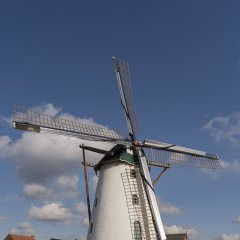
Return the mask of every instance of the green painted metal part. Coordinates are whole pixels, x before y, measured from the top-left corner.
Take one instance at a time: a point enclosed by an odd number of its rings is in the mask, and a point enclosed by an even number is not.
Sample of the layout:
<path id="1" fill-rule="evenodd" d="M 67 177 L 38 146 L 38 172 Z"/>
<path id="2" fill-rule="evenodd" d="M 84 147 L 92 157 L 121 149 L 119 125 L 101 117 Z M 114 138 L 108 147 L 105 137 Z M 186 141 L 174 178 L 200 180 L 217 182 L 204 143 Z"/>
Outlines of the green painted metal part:
<path id="1" fill-rule="evenodd" d="M 137 155 L 132 153 L 134 152 L 133 151 L 129 149 L 128 150 L 125 146 L 121 146 L 115 153 L 113 156 L 105 156 L 94 166 L 95 172 L 100 171 L 101 166 L 104 164 L 108 164 L 116 162 L 124 162 L 133 165 L 139 165 L 139 161 Z M 144 155 L 144 152 L 143 153 Z"/>
<path id="2" fill-rule="evenodd" d="M 120 155 L 119 159 L 123 161 L 127 162 L 133 165 L 137 164 L 138 166 L 138 160 L 137 155 L 133 154 L 133 155 L 129 153 L 125 150 L 123 150 Z"/>

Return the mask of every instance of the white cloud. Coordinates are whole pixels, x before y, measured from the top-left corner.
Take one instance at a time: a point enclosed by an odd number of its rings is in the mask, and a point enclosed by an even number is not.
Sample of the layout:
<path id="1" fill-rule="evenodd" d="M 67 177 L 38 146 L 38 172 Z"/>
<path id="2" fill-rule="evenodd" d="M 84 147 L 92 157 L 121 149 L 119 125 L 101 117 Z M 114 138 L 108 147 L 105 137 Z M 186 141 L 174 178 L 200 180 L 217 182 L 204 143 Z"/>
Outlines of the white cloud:
<path id="1" fill-rule="evenodd" d="M 1 216 L 0 214 L 0 223 L 6 220 L 7 218 L 5 216 Z"/>
<path id="2" fill-rule="evenodd" d="M 232 222 L 239 224 L 240 224 L 240 216 L 239 216 Z"/>
<path id="3" fill-rule="evenodd" d="M 232 161 L 227 161 L 229 162 L 225 161 L 221 161 L 221 164 L 223 168 L 224 169 L 233 171 L 237 173 L 240 173 L 240 161 L 238 160 L 234 160 Z"/>
<path id="4" fill-rule="evenodd" d="M 79 177 L 76 175 L 63 175 L 59 177 L 58 178 L 56 182 L 56 186 L 62 189 L 59 192 L 63 194 L 58 194 L 58 195 L 62 195 L 62 198 L 69 199 L 75 198 L 79 196 L 79 186 L 78 188 Z M 57 196 L 59 197 L 61 196 Z"/>
<path id="5" fill-rule="evenodd" d="M 6 124 L 11 126 L 12 124 L 13 119 L 14 118 L 10 117 L 9 118 L 4 116 L 0 116 L 0 122 L 5 123 L 6 123 Z"/>
<path id="6" fill-rule="evenodd" d="M 185 227 L 174 225 L 164 225 L 165 232 L 168 234 L 172 234 L 187 233 L 187 234 L 190 239 L 194 239 L 197 238 L 198 234 L 198 231 L 197 230 L 193 228 Z"/>
<path id="7" fill-rule="evenodd" d="M 77 199 L 75 198 L 79 197 L 80 194 L 79 191 L 75 190 L 68 190 L 70 191 L 61 192 L 57 192 L 59 193 L 55 194 L 55 199 L 64 199 L 62 200 L 71 199 Z"/>
<path id="8" fill-rule="evenodd" d="M 209 131 L 210 135 L 217 141 L 226 140 L 230 142 L 232 146 L 239 146 L 240 142 L 240 112 L 235 112 L 226 116 L 218 116 L 214 117 L 208 121 L 203 128 L 204 129 L 208 131 Z"/>
<path id="9" fill-rule="evenodd" d="M 236 234 L 223 234 L 219 237 L 215 238 L 218 240 L 240 240 L 240 233 Z"/>
<path id="10" fill-rule="evenodd" d="M 75 209 L 76 212 L 82 214 L 86 214 L 87 212 L 87 205 L 83 202 L 78 202 L 80 203 L 76 204 Z"/>
<path id="11" fill-rule="evenodd" d="M 24 185 L 22 192 L 22 196 L 26 198 L 32 199 L 43 200 L 56 200 L 60 201 L 61 200 L 74 199 L 80 196 L 80 191 L 79 193 L 80 187 L 78 185 L 79 177 L 75 175 L 62 175 L 62 176 L 55 178 L 48 182 L 43 184 L 37 183 L 28 183 Z"/>
<path id="12" fill-rule="evenodd" d="M 181 214 L 181 210 L 177 207 L 167 201 L 166 201 L 161 198 L 157 198 L 158 205 L 161 213 L 166 213 L 172 215 L 177 215 Z"/>
<path id="13" fill-rule="evenodd" d="M 4 158 L 8 156 L 9 151 L 11 144 L 10 146 L 11 142 L 11 139 L 7 136 L 0 136 L 0 158 Z"/>
<path id="14" fill-rule="evenodd" d="M 87 216 L 82 219 L 82 224 L 84 227 L 88 227 L 89 225 L 89 218 Z"/>
<path id="15" fill-rule="evenodd" d="M 28 133 L 24 132 L 21 139 L 20 139 L 14 143 L 11 149 L 11 153 L 15 159 L 19 176 L 27 181 L 36 182 L 40 182 L 44 181 L 49 178 L 55 177 L 70 171 L 71 169 L 75 169 L 79 164 L 80 152 L 78 146 L 79 140 L 62 136 L 59 136 L 47 134 L 36 134 Z"/>
<path id="16" fill-rule="evenodd" d="M 28 216 L 33 219 L 40 221 L 51 222 L 61 224 L 74 224 L 81 225 L 84 227 L 88 227 L 88 223 L 87 208 L 86 204 L 84 202 L 80 202 L 76 204 L 72 207 L 66 207 L 60 202 L 53 202 L 51 203 L 47 203 L 43 206 L 39 207 L 32 205 L 29 210 L 28 212 Z"/>
<path id="17" fill-rule="evenodd" d="M 24 185 L 22 195 L 27 198 L 39 199 L 43 199 L 48 198 L 51 194 L 49 190 L 44 186 L 40 184 L 33 183 L 29 184 Z"/>
<path id="18" fill-rule="evenodd" d="M 86 203 L 82 202 L 79 202 L 79 203 L 75 205 L 76 206 L 72 209 L 72 213 L 74 216 L 73 222 L 86 228 L 89 226 L 89 221 L 87 207 Z"/>
<path id="19" fill-rule="evenodd" d="M 71 175 L 77 171 L 79 171 L 82 155 L 79 145 L 83 143 L 87 145 L 105 149 L 109 149 L 114 145 L 101 142 L 93 142 L 75 138 L 45 133 L 39 134 L 27 132 L 22 132 L 21 137 L 13 142 L 8 136 L 0 136 L 0 158 L 10 157 L 14 159 L 18 176 L 28 183 L 45 183 L 50 179 L 64 175 Z M 82 122 L 88 124 L 102 126 L 96 123 L 95 123 L 93 119 L 79 118 L 66 113 L 62 113 L 60 108 L 56 108 L 51 104 L 46 104 L 34 109 L 54 116 L 65 117 L 72 120 Z M 91 152 L 86 152 L 87 162 L 95 163 L 101 159 L 102 155 Z"/>
<path id="20" fill-rule="evenodd" d="M 45 104 L 44 103 L 40 104 L 40 105 L 33 108 L 31 109 L 34 111 L 43 113 L 43 114 L 55 116 L 61 112 L 63 110 L 60 108 L 56 107 L 51 103 L 47 103 Z"/>
<path id="21" fill-rule="evenodd" d="M 57 179 L 57 182 L 58 186 L 64 189 L 69 189 L 76 190 L 78 187 L 78 183 L 79 179 L 77 175 L 72 176 L 63 175 L 61 176 Z"/>
<path id="22" fill-rule="evenodd" d="M 31 207 L 28 212 L 28 216 L 31 218 L 38 220 L 45 221 L 49 221 L 67 224 L 70 224 L 73 217 L 72 213 L 60 203 L 49 203 L 51 204 L 46 204 L 41 207 L 31 206 Z"/>
<path id="23" fill-rule="evenodd" d="M 235 159 L 230 161 L 219 160 L 222 168 L 218 171 L 217 171 L 214 169 L 201 169 L 202 172 L 209 175 L 210 176 L 214 178 L 220 177 L 219 176 L 224 170 L 224 172 L 228 171 L 232 173 L 240 174 L 240 160 Z"/>
<path id="24" fill-rule="evenodd" d="M 29 235 L 35 235 L 35 231 L 33 226 L 29 223 L 27 222 L 23 222 L 21 223 L 17 226 L 18 227 L 12 229 L 11 232 L 12 233 L 16 234 Z"/>

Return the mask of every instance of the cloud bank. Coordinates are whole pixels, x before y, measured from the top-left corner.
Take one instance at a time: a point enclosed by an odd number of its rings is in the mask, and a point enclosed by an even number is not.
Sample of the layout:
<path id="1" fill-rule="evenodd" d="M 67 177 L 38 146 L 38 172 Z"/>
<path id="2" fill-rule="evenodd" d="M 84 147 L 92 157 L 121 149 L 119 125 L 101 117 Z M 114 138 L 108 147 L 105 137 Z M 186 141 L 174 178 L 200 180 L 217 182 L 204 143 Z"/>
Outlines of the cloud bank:
<path id="1" fill-rule="evenodd" d="M 71 222 L 72 216 L 71 212 L 60 203 L 49 203 L 51 204 L 47 204 L 41 207 L 31 206 L 31 207 L 28 212 L 28 216 L 36 220 L 49 221 L 60 222 L 68 224 L 72 223 Z"/>
<path id="2" fill-rule="evenodd" d="M 238 234 L 223 234 L 220 236 L 214 239 L 219 240 L 240 240 L 240 233 Z"/>
<path id="3" fill-rule="evenodd" d="M 231 145 L 236 147 L 240 146 L 240 112 L 235 112 L 225 116 L 218 116 L 214 117 L 207 122 L 203 128 L 203 129 L 208 131 L 211 136 L 217 141 L 221 141 L 223 140 L 228 141 Z"/>
<path id="4" fill-rule="evenodd" d="M 35 231 L 33 226 L 29 223 L 27 222 L 24 222 L 20 223 L 17 227 L 12 229 L 11 232 L 11 233 L 16 234 L 31 236 L 34 236 L 35 235 Z"/>
<path id="5" fill-rule="evenodd" d="M 187 233 L 187 234 L 190 239 L 194 239 L 197 238 L 198 234 L 198 231 L 196 229 L 187 227 L 180 226 L 174 225 L 164 225 L 164 229 L 167 234 L 172 234 Z"/>
<path id="6" fill-rule="evenodd" d="M 101 142 L 93 142 L 75 138 L 45 133 L 39 134 L 27 132 L 22 132 L 20 138 L 14 140 L 7 136 L 0 136 L 0 159 L 9 158 L 13 159 L 16 166 L 17 175 L 24 181 L 27 183 L 33 183 L 44 184 L 50 179 L 62 176 L 63 175 L 70 175 L 75 174 L 80 169 L 82 160 L 82 153 L 78 145 L 85 143 L 87 145 L 105 149 L 110 149 L 113 145 Z M 87 124 L 100 126 L 102 126 L 94 122 L 93 118 L 79 118 L 61 111 L 61 109 L 56 107 L 51 104 L 44 104 L 33 109 L 46 114 L 48 114 L 77 121 Z M 101 159 L 102 155 L 90 152 L 87 152 L 87 160 L 92 163 L 96 163 Z M 59 179 L 59 184 L 63 184 L 63 181 L 67 181 L 67 179 Z"/>
<path id="7" fill-rule="evenodd" d="M 35 220 L 39 221 L 52 222 L 58 224 L 62 224 L 66 225 L 73 224 L 79 224 L 85 227 L 88 227 L 87 207 L 85 203 L 84 202 L 80 202 L 76 204 L 72 207 L 68 207 L 64 206 L 64 204 L 60 202 L 53 202 L 51 203 L 47 203 L 41 206 L 38 206 L 32 205 L 28 211 L 28 217 Z"/>
<path id="8" fill-rule="evenodd" d="M 233 223 L 240 224 L 240 215 L 235 219 L 234 219 Z"/>
<path id="9" fill-rule="evenodd" d="M 163 200 L 163 199 L 158 197 L 157 200 L 159 208 L 161 213 L 165 213 L 171 215 L 180 215 L 181 213 L 181 212 L 180 208 L 179 208 L 167 201 Z"/>

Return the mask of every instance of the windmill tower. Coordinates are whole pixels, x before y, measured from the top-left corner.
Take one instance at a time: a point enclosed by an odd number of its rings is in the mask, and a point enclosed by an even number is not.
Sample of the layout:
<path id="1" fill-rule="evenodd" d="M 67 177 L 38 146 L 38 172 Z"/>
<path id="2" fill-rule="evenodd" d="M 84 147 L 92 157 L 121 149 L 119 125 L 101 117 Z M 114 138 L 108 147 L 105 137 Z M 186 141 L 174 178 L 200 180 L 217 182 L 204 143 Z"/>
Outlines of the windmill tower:
<path id="1" fill-rule="evenodd" d="M 117 131 L 107 128 L 92 126 L 39 113 L 20 107 L 15 108 L 13 125 L 17 129 L 35 132 L 47 132 L 80 138 L 95 141 L 102 141 L 116 144 L 110 151 L 84 146 L 81 148 L 103 154 L 105 156 L 94 166 L 94 170 L 99 173 L 99 178 L 92 210 L 87 240 L 162 240 L 166 239 L 149 170 L 149 166 L 158 166 L 166 168 L 173 164 L 182 164 L 205 168 L 221 168 L 220 164 L 216 155 L 209 154 L 205 152 L 170 144 L 145 139 L 142 143 L 136 140 L 136 133 L 138 129 L 132 94 L 130 76 L 128 63 L 117 58 L 113 57 L 113 64 L 117 79 L 120 92 L 121 100 L 125 115 L 129 134 L 125 135 Z"/>

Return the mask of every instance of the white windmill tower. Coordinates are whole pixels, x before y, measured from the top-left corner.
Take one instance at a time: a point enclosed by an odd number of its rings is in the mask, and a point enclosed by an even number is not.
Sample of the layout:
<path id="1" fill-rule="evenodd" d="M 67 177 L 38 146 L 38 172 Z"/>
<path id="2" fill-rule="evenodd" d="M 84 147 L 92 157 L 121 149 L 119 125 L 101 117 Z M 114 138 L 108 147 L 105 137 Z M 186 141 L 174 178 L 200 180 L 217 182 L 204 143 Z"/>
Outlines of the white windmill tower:
<path id="1" fill-rule="evenodd" d="M 95 171 L 99 173 L 99 178 L 92 210 L 87 240 L 165 240 L 166 238 L 157 203 L 149 170 L 149 166 L 158 166 L 167 168 L 172 164 L 185 164 L 197 167 L 206 168 L 221 168 L 220 164 L 216 155 L 209 154 L 205 152 L 156 141 L 146 140 L 142 143 L 136 140 L 137 124 L 132 95 L 130 77 L 128 63 L 116 58 L 112 58 L 121 96 L 121 102 L 124 110 L 128 128 L 129 137 L 111 129 L 87 125 L 81 123 L 50 116 L 19 107 L 15 108 L 13 125 L 17 129 L 30 131 L 38 133 L 43 132 L 47 132 L 80 138 L 95 141 L 102 141 L 117 144 L 109 151 L 86 146 L 81 146 L 84 150 L 88 150 L 100 153 L 105 155 L 94 167 Z"/>

